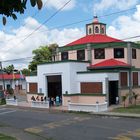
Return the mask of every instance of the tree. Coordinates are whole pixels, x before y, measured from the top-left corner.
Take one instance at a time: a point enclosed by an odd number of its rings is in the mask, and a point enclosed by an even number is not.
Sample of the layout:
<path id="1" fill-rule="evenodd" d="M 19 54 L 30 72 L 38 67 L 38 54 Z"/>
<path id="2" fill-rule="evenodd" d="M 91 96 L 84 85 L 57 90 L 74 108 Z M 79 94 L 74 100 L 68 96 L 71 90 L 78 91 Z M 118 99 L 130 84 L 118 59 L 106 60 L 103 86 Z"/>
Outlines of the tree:
<path id="1" fill-rule="evenodd" d="M 123 95 L 125 96 L 122 96 L 122 101 L 124 104 L 124 109 L 126 105 L 125 104 L 126 100 L 128 96 L 127 95 Z"/>
<path id="2" fill-rule="evenodd" d="M 48 46 L 42 46 L 37 49 L 33 50 L 32 54 L 33 53 L 34 54 L 33 59 L 30 63 L 29 65 L 29 69 L 32 71 L 36 71 L 37 69 L 37 65 L 42 63 L 45 62 L 50 62 L 52 58 L 50 57 L 52 57 L 50 49 L 49 50 Z"/>
<path id="3" fill-rule="evenodd" d="M 31 71 L 28 69 L 25 68 L 21 70 L 23 75 L 28 76 L 30 75 Z"/>
<path id="4" fill-rule="evenodd" d="M 59 47 L 58 44 L 54 43 L 55 44 L 50 44 L 48 47 L 51 53 L 52 59 L 55 60 L 56 53 L 56 49 Z"/>
<path id="5" fill-rule="evenodd" d="M 3 69 L 5 73 L 6 72 L 8 74 L 12 74 L 14 70 L 14 65 L 13 64 L 6 67 Z"/>
<path id="6" fill-rule="evenodd" d="M 138 97 L 138 93 L 137 95 L 134 91 L 133 93 L 133 97 L 135 101 L 135 106 L 136 104 L 137 99 Z"/>
<path id="7" fill-rule="evenodd" d="M 56 49 L 57 48 L 59 47 L 58 44 L 54 43 L 52 45 L 51 43 L 48 47 L 52 55 L 55 55 Z"/>
<path id="8" fill-rule="evenodd" d="M 47 45 L 45 46 L 41 46 L 37 49 L 33 50 L 32 53 L 34 54 L 33 59 L 33 61 L 31 61 L 28 68 L 29 68 L 30 72 L 36 72 L 37 70 L 37 65 L 43 63 L 52 61 L 53 57 L 55 57 L 56 53 L 56 48 L 60 47 L 57 45 L 59 44 L 54 43 L 54 44 Z"/>
<path id="9" fill-rule="evenodd" d="M 24 12 L 26 8 L 27 0 L 1 0 L 0 3 L 0 14 L 4 15 L 3 18 L 3 25 L 7 24 L 6 23 L 6 17 L 12 17 L 15 21 L 17 18 L 16 13 L 24 14 Z M 33 8 L 36 4 L 39 10 L 41 9 L 43 4 L 42 1 L 43 0 L 30 0 L 31 6 L 33 6 Z"/>
<path id="10" fill-rule="evenodd" d="M 14 65 L 12 64 L 4 68 L 4 72 L 6 72 L 8 74 L 13 74 L 14 70 Z M 12 88 L 12 80 L 14 79 L 10 79 L 10 83 L 11 87 L 8 89 L 7 90 L 9 94 L 13 94 L 14 92 Z M 13 78 L 14 78 L 14 77 L 13 76 Z"/>

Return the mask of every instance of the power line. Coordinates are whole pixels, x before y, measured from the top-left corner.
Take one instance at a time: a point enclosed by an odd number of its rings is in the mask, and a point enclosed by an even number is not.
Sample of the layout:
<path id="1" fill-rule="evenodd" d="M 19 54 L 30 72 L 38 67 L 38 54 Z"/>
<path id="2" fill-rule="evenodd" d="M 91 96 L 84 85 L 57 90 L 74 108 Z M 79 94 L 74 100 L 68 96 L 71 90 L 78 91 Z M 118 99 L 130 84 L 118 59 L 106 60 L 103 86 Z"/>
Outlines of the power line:
<path id="1" fill-rule="evenodd" d="M 99 18 L 100 18 L 113 15 L 116 14 L 118 14 L 130 11 L 135 10 L 136 10 L 136 7 L 132 8 L 129 9 L 123 10 L 117 12 L 109 13 L 111 14 L 106 14 L 102 16 L 99 16 Z"/>
<path id="2" fill-rule="evenodd" d="M 68 27 L 69 26 L 77 24 L 84 22 L 91 21 L 93 18 L 94 17 L 82 20 L 77 21 L 70 23 L 57 26 L 55 26 L 49 29 L 43 31 L 35 32 L 33 33 L 36 34 L 43 32 L 50 31 L 56 28 Z M 131 8 L 129 9 L 123 10 L 111 13 L 99 16 L 97 17 L 100 18 L 101 18 L 114 15 L 117 14 L 118 14 L 130 11 L 137 9 L 135 8 Z M 22 36 L 16 38 L 22 38 L 28 36 L 26 35 Z M 5 41 L 8 41 L 15 40 L 12 38 L 7 40 Z"/>
<path id="3" fill-rule="evenodd" d="M 68 1 L 60 8 L 55 12 L 46 20 L 40 25 L 32 32 L 28 35 L 26 36 L 28 37 L 26 37 L 17 44 L 17 45 L 20 44 L 27 39 L 38 30 L 45 24 L 49 21 L 61 11 L 66 5 L 70 3 L 71 0 Z"/>
<path id="4" fill-rule="evenodd" d="M 15 61 L 24 60 L 31 59 L 33 57 L 31 56 L 27 57 L 20 58 L 14 59 L 12 59 L 1 61 L 0 62 L 8 62 L 13 61 L 11 62 Z"/>

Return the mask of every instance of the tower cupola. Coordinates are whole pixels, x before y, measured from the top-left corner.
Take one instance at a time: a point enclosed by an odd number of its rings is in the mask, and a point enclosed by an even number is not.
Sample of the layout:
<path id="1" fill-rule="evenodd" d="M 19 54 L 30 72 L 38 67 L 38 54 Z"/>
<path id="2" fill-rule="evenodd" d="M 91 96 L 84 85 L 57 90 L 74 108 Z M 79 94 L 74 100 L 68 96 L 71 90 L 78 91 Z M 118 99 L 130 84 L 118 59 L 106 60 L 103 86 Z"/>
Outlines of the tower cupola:
<path id="1" fill-rule="evenodd" d="M 102 23 L 101 24 L 98 20 L 98 17 L 96 16 L 94 16 L 93 22 L 88 24 L 86 24 L 86 34 L 89 35 L 96 35 L 97 34 L 106 35 L 106 24 Z"/>

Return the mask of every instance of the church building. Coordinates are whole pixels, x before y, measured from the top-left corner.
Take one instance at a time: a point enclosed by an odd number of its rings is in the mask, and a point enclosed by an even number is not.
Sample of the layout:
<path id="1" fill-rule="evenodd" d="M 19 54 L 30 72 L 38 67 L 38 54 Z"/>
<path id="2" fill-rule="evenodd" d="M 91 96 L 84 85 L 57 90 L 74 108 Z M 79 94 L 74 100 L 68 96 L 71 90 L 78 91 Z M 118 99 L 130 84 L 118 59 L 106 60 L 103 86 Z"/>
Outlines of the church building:
<path id="1" fill-rule="evenodd" d="M 68 106 L 69 102 L 73 103 L 90 104 L 102 103 L 107 102 L 109 106 L 115 104 L 117 99 L 121 104 L 121 96 L 130 93 L 135 92 L 136 94 L 140 94 L 140 45 L 132 42 L 126 42 L 122 40 L 111 37 L 106 34 L 106 24 L 99 22 L 97 17 L 95 16 L 92 23 L 86 24 L 86 34 L 85 36 L 66 45 L 57 49 L 55 57 L 53 62 L 51 62 L 37 65 L 37 76 L 30 76 L 26 77 L 27 84 L 28 100 L 30 100 L 30 96 L 33 93 L 42 93 L 48 97 L 54 97 L 58 96 L 62 98 L 62 105 Z"/>

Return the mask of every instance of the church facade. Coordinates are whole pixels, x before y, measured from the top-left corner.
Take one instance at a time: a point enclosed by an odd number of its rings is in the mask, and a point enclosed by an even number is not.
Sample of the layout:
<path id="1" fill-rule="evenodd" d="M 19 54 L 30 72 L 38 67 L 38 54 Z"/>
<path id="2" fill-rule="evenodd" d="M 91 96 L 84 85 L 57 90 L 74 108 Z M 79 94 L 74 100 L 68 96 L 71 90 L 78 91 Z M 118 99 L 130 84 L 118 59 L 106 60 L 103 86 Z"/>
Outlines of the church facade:
<path id="1" fill-rule="evenodd" d="M 129 93 L 135 92 L 136 94 L 140 94 L 140 62 L 139 64 L 140 56 L 140 45 L 132 42 L 126 42 L 106 35 L 106 24 L 99 22 L 97 17 L 95 17 L 92 23 L 86 25 L 86 34 L 85 36 L 62 47 L 58 48 L 53 62 L 37 65 L 37 75 L 30 77 L 26 77 L 27 85 L 27 91 L 30 98 L 30 93 L 42 93 L 48 97 L 54 97 L 58 96 L 62 98 L 63 102 L 62 101 L 63 105 L 67 106 L 69 102 L 76 103 L 93 104 L 98 102 L 101 103 L 108 102 L 108 105 L 112 105 L 119 101 L 121 104 L 121 97 Z"/>

